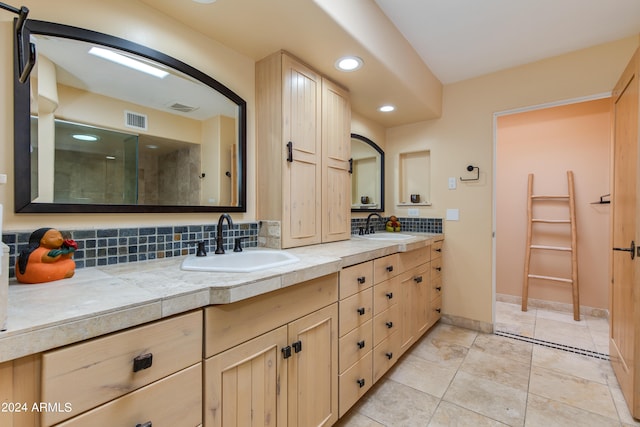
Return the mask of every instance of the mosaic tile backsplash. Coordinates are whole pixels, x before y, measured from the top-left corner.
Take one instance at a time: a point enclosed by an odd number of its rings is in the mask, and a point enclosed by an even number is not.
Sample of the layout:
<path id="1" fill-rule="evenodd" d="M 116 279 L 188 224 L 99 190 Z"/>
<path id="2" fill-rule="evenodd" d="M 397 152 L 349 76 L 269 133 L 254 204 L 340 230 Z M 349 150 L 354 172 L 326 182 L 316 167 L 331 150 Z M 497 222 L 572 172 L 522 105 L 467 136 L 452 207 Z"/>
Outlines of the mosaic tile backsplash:
<path id="1" fill-rule="evenodd" d="M 73 239 L 79 244 L 74 256 L 77 268 L 102 266 L 196 254 L 196 242 L 205 241 L 206 252 L 214 252 L 216 243 L 217 224 L 199 225 L 167 226 L 131 228 L 114 228 L 91 230 L 60 230 L 65 238 Z M 242 237 L 242 247 L 257 247 L 260 221 L 245 223 L 236 223 L 231 230 L 225 223 L 223 227 L 224 249 L 231 251 L 236 238 Z M 9 277 L 15 277 L 15 264 L 18 253 L 28 244 L 31 231 L 26 232 L 6 232 L 2 234 L 2 241 L 9 246 Z M 442 218 L 399 218 L 403 231 L 442 233 Z M 358 234 L 359 227 L 365 227 L 366 218 L 353 218 L 351 226 L 352 234 Z M 379 219 L 374 216 L 369 223 L 377 230 L 384 230 L 384 225 L 388 218 Z"/>

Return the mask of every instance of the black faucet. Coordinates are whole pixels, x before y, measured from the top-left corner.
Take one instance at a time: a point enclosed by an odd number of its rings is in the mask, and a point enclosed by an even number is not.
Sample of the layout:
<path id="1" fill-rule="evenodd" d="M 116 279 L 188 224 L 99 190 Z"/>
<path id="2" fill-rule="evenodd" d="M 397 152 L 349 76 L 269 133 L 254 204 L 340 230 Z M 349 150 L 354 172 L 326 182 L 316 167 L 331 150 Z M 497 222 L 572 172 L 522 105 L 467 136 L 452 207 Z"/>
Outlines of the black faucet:
<path id="1" fill-rule="evenodd" d="M 229 228 L 229 229 L 233 228 L 233 222 L 231 218 L 228 214 L 224 213 L 219 217 L 217 228 L 216 247 L 215 254 L 225 254 L 224 248 L 223 237 L 223 223 L 226 218 Z"/>
<path id="2" fill-rule="evenodd" d="M 368 215 L 365 228 L 365 234 L 374 234 L 375 230 L 373 226 L 370 226 L 370 220 L 372 216 L 377 216 L 381 221 L 382 219 L 381 214 L 374 212 Z"/>

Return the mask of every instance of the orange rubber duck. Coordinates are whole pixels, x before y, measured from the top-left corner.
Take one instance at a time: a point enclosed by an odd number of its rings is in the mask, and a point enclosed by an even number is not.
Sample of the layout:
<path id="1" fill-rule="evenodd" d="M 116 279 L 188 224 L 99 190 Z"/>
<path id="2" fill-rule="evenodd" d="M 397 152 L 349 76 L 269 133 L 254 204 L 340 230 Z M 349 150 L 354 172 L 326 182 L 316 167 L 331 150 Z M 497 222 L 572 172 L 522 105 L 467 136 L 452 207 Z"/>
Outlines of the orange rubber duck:
<path id="1" fill-rule="evenodd" d="M 75 263 L 72 257 L 74 252 L 77 248 L 77 243 L 72 240 L 65 240 L 62 235 L 58 230 L 51 228 L 42 228 L 33 232 L 30 236 L 28 246 L 21 251 L 16 262 L 17 266 L 16 271 L 16 277 L 19 282 L 24 283 L 33 284 L 47 282 L 72 277 L 75 272 Z"/>

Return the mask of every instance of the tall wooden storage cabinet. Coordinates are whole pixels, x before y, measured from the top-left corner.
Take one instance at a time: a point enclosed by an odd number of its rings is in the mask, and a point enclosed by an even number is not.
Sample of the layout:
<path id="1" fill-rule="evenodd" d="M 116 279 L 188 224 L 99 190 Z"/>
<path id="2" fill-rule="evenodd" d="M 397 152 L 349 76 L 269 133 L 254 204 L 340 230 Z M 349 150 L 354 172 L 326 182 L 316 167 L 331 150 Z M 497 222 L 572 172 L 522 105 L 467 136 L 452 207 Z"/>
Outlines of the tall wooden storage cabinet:
<path id="1" fill-rule="evenodd" d="M 350 147 L 350 104 L 347 91 L 324 78 L 312 69 L 285 52 L 278 52 L 256 63 L 257 128 L 257 213 L 259 219 L 281 221 L 281 247 L 286 248 L 346 239 L 350 238 L 350 202 L 351 180 L 349 169 Z"/>

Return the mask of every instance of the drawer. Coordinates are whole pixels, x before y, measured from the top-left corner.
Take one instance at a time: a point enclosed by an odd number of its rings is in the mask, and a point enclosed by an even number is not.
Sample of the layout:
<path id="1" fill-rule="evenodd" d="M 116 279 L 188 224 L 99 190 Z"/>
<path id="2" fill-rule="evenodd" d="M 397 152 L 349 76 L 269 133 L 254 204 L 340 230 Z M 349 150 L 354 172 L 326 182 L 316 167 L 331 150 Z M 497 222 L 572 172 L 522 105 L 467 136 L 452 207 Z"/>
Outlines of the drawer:
<path id="1" fill-rule="evenodd" d="M 202 424 L 202 364 L 200 363 L 156 382 L 60 424 L 56 427 L 116 426 L 126 426 L 147 425 L 155 427 L 194 427 Z"/>
<path id="2" fill-rule="evenodd" d="M 384 257 L 378 258 L 373 260 L 374 268 L 374 284 L 376 284 L 389 279 L 395 276 L 400 272 L 399 261 L 399 254 L 393 254 Z"/>
<path id="3" fill-rule="evenodd" d="M 431 286 L 432 290 L 431 295 L 431 299 L 433 300 L 441 296 L 442 294 L 442 277 L 440 276 L 431 280 Z"/>
<path id="4" fill-rule="evenodd" d="M 373 283 L 373 261 L 366 262 L 347 267 L 341 270 L 340 275 L 340 289 L 339 296 L 341 300 L 371 286 Z"/>
<path id="5" fill-rule="evenodd" d="M 207 358 L 297 319 L 331 304 L 337 302 L 338 286 L 338 272 L 307 281 L 291 286 L 234 303 L 211 306 L 205 308 L 204 322 L 205 326 L 205 357 Z"/>
<path id="6" fill-rule="evenodd" d="M 371 351 L 374 345 L 373 336 L 372 321 L 370 320 L 339 339 L 339 372 L 342 373 L 363 357 L 367 353 Z"/>
<path id="7" fill-rule="evenodd" d="M 431 279 L 434 280 L 441 278 L 442 272 L 442 258 L 438 258 L 438 259 L 432 261 L 431 264 Z"/>
<path id="8" fill-rule="evenodd" d="M 373 291 L 373 299 L 374 315 L 378 314 L 387 309 L 391 306 L 398 303 L 400 299 L 400 295 L 399 280 L 400 276 L 397 276 L 375 285 Z"/>
<path id="9" fill-rule="evenodd" d="M 339 302 L 339 337 L 343 336 L 352 330 L 362 325 L 371 319 L 373 311 L 372 309 L 373 303 L 372 295 L 373 293 L 372 288 L 368 288 Z"/>
<path id="10" fill-rule="evenodd" d="M 400 267 L 402 271 L 406 271 L 413 268 L 425 263 L 429 262 L 431 258 L 431 245 L 424 247 L 407 252 L 400 253 Z"/>
<path id="11" fill-rule="evenodd" d="M 357 401 L 372 387 L 372 354 L 370 351 L 367 355 L 345 372 L 339 376 L 339 417 L 342 417 L 353 405 Z"/>
<path id="12" fill-rule="evenodd" d="M 381 342 L 384 339 L 399 329 L 401 318 L 400 305 L 397 304 L 392 306 L 387 310 L 375 316 L 373 320 L 373 336 L 374 346 Z"/>
<path id="13" fill-rule="evenodd" d="M 431 259 L 439 258 L 442 256 L 442 252 L 443 240 L 440 240 L 432 242 L 431 247 Z"/>
<path id="14" fill-rule="evenodd" d="M 401 354 L 400 348 L 401 346 L 401 335 L 399 331 L 396 331 L 374 347 L 372 354 L 373 358 L 373 379 L 374 383 L 378 381 L 396 362 L 399 358 Z"/>
<path id="15" fill-rule="evenodd" d="M 72 407 L 71 413 L 43 412 L 42 417 L 43 425 L 47 426 L 66 419 L 151 383 L 201 361 L 202 357 L 202 310 L 185 314 L 103 337 L 44 353 L 42 357 L 42 393 L 41 397 L 43 402 L 69 402 Z M 140 358 L 140 367 L 136 360 Z"/>

